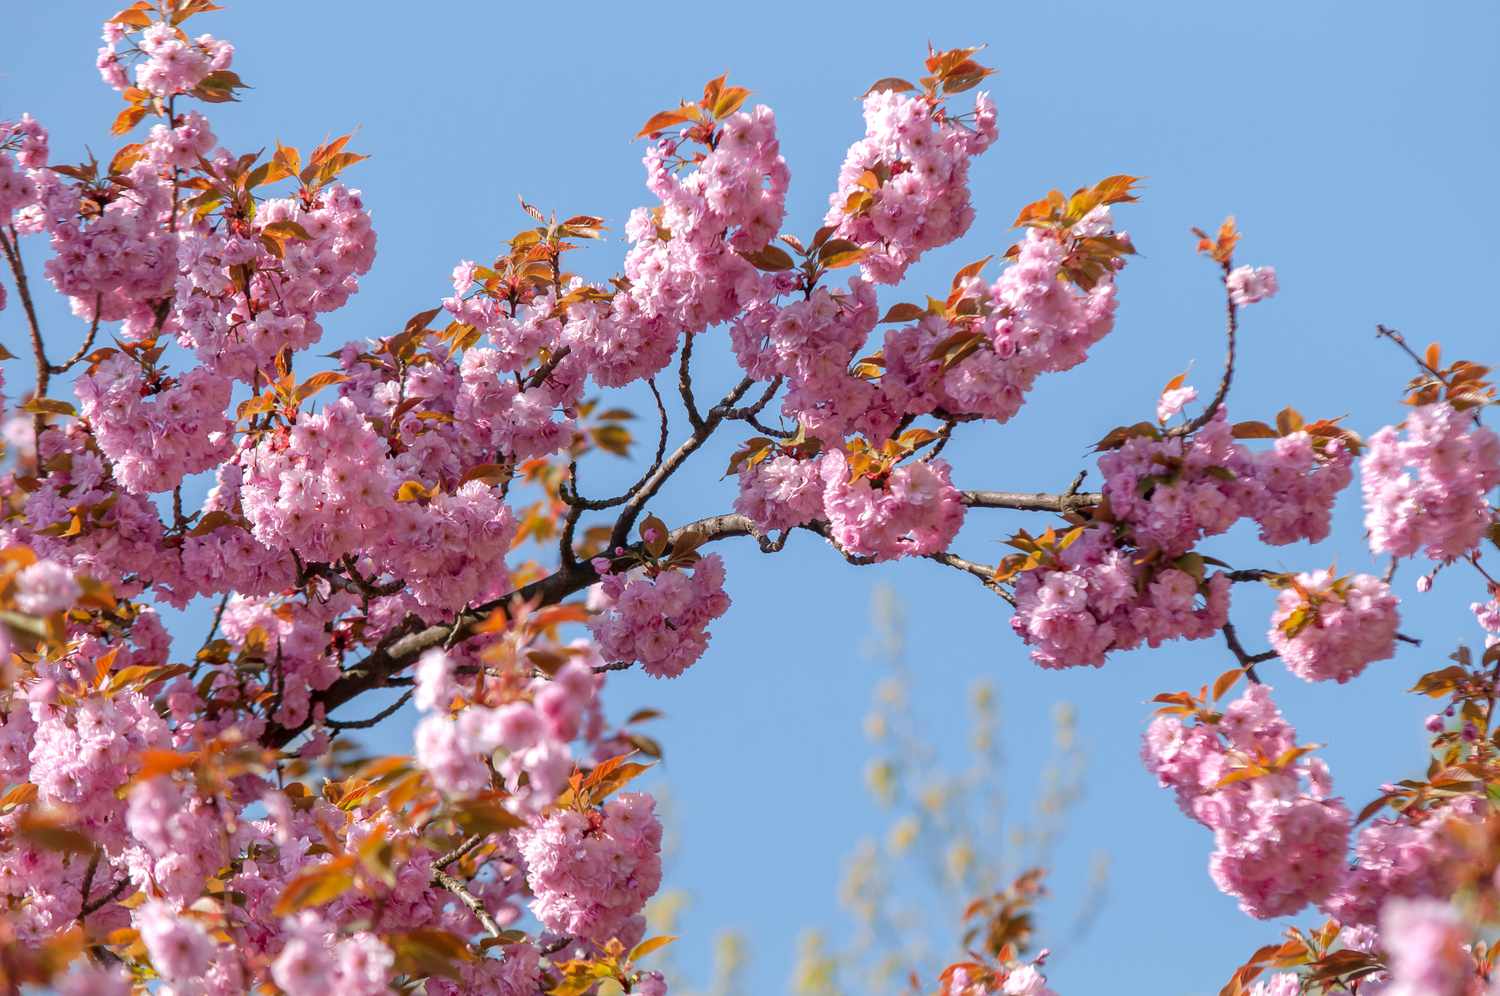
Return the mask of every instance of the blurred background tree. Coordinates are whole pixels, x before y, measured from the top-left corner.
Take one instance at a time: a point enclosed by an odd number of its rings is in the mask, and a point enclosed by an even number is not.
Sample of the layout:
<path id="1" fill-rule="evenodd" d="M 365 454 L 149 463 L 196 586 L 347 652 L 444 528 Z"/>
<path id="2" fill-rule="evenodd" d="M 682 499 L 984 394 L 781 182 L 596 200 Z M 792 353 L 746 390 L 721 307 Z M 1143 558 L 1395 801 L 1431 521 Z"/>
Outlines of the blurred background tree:
<path id="1" fill-rule="evenodd" d="M 1037 749 L 1036 788 L 1028 807 L 1015 806 L 1006 790 L 1000 690 L 991 678 L 977 679 L 952 707 L 953 720 L 969 726 L 963 755 L 942 751 L 912 709 L 912 691 L 921 678 L 909 659 L 905 602 L 895 587 L 877 583 L 870 598 L 871 635 L 863 652 L 874 664 L 870 706 L 863 725 L 871 753 L 863 777 L 884 819 L 851 845 L 839 890 L 839 904 L 847 915 L 847 927 L 837 938 L 828 928 L 808 926 L 797 939 L 788 987 L 799 996 L 845 996 L 922 991 L 947 965 L 984 946 L 986 929 L 1003 903 L 983 903 L 991 897 L 1008 896 L 1025 906 L 1046 892 L 1027 872 L 1048 866 L 1084 789 L 1087 755 L 1078 735 L 1077 710 L 1065 701 L 1053 705 L 1051 749 Z M 699 996 L 743 996 L 751 957 L 776 957 L 776 952 L 753 952 L 743 932 L 727 928 L 714 937 L 711 977 L 704 983 L 685 978 L 669 947 L 660 963 L 675 992 Z M 1065 952 L 1084 938 L 1108 892 L 1108 853 L 1095 852 L 1087 891 L 1069 910 L 1043 900 L 1041 936 Z M 693 902 L 689 890 L 669 888 L 653 900 L 647 911 L 652 934 L 678 934 Z M 663 846 L 669 868 L 680 841 L 671 829 L 672 799 L 663 785 L 657 796 L 669 832 Z M 1029 913 L 1022 912 L 1025 935 L 1006 937 L 1023 951 L 1032 950 Z M 965 930 L 966 910 L 980 923 Z M 1007 891 L 1021 879 L 1019 892 Z"/>

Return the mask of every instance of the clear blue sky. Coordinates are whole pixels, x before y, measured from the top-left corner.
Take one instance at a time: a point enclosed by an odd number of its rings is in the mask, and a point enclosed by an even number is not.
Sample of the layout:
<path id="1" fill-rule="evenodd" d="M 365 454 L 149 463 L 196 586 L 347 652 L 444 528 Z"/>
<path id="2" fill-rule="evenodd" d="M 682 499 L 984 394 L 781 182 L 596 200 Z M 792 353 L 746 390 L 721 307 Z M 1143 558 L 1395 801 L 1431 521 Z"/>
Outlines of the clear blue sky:
<path id="1" fill-rule="evenodd" d="M 551 210 L 603 214 L 618 237 L 629 209 L 647 202 L 634 132 L 642 120 L 724 70 L 775 109 L 793 179 L 788 230 L 816 228 L 845 147 L 862 132 L 856 96 L 877 77 L 913 73 L 925 46 L 989 42 L 1002 139 L 972 171 L 978 220 L 967 239 L 912 270 L 913 294 L 944 288 L 956 267 L 1008 245 L 1015 208 L 1055 185 L 1069 189 L 1119 171 L 1148 177 L 1143 203 L 1117 212 L 1142 253 L 1123 275 L 1118 327 L 1084 367 L 1044 382 L 1009 426 L 961 433 L 949 450 L 960 486 L 1056 490 L 1086 465 L 1088 445 L 1112 426 L 1149 417 L 1159 387 L 1191 362 L 1200 387 L 1216 377 L 1221 354 L 1219 290 L 1186 231 L 1236 212 L 1245 233 L 1242 261 L 1278 266 L 1283 292 L 1248 314 L 1234 415 L 1264 418 L 1286 403 L 1369 431 L 1401 416 L 1394 399 L 1410 371 L 1372 332 L 1379 321 L 1483 361 L 1499 359 L 1490 299 L 1500 258 L 1497 198 L 1500 8 L 1490 3 L 1087 3 L 757 4 L 651 12 L 637 4 L 344 3 L 244 0 L 194 23 L 238 46 L 235 68 L 256 89 L 214 115 L 220 139 L 241 152 L 282 140 L 305 147 L 357 125 L 356 148 L 373 156 L 349 174 L 375 212 L 380 254 L 359 295 L 329 323 L 329 344 L 388 332 L 443 294 L 458 258 L 486 258 L 520 223 L 515 194 Z M 1060 858 L 1057 886 L 1066 909 L 1099 845 L 1115 859 L 1110 899 L 1085 950 L 1059 959 L 1052 980 L 1062 992 L 1215 993 L 1235 964 L 1280 928 L 1248 922 L 1207 880 L 1208 833 L 1185 820 L 1139 766 L 1136 750 L 1152 693 L 1207 682 L 1231 662 L 1209 641 L 1114 658 L 1103 671 L 1040 672 L 1009 631 L 1007 607 L 967 578 L 926 562 L 855 570 L 804 536 L 774 559 L 726 543 L 734 610 L 715 627 L 708 657 L 673 684 L 630 673 L 611 682 L 618 713 L 648 700 L 669 714 L 660 726 L 684 847 L 670 873 L 697 901 L 678 957 L 701 967 L 714 930 L 735 925 L 751 936 L 756 991 L 783 990 L 799 928 L 843 923 L 834 900 L 839 860 L 873 815 L 859 782 L 867 750 L 858 731 L 873 673 L 858 652 L 871 586 L 885 580 L 908 600 L 919 711 L 938 742 L 957 749 L 954 716 L 974 675 L 994 675 L 1003 690 L 1007 754 L 1018 769 L 1045 747 L 1050 704 L 1066 698 L 1079 705 L 1091 758 L 1089 789 Z M 1408 601 L 1404 630 L 1429 640 L 1345 687 L 1307 687 L 1273 666 L 1267 675 L 1304 740 L 1325 741 L 1336 784 L 1358 808 L 1381 782 L 1421 765 L 1421 701 L 1396 693 L 1473 630 L 1457 573 L 1423 602 Z M 99 23 L 113 3 L 10 4 L 0 42 L 0 119 L 28 109 L 52 129 L 55 161 L 110 149 L 105 130 L 120 104 L 92 70 Z M 1240 532 L 1209 547 L 1240 567 L 1366 569 L 1356 487 L 1340 498 L 1334 542 L 1274 550 L 1257 562 Z M 718 453 L 666 493 L 656 511 L 671 522 L 724 510 L 732 499 Z M 993 560 L 1020 517 L 973 513 L 956 547 L 972 559 Z M 1247 635 L 1264 629 L 1268 600 L 1241 596 L 1236 616 Z M 619 266 L 619 241 L 587 258 L 599 277 Z M 0 313 L 0 338 L 18 352 L 19 314 Z M 1012 804 L 1023 805 L 1030 778 L 1020 775 Z M 65 311 L 48 306 L 52 328 L 67 328 Z M 610 470 L 585 468 L 602 490 Z"/>

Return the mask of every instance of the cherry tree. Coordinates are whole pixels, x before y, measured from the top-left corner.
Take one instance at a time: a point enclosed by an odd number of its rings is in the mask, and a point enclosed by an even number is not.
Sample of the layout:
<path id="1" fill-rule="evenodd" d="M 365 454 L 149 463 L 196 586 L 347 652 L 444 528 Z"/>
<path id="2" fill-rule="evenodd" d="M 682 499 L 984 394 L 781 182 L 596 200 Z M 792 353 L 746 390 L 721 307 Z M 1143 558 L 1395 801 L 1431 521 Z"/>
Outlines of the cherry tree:
<path id="1" fill-rule="evenodd" d="M 229 42 L 187 30 L 210 0 L 140 0 L 106 21 L 97 69 L 123 99 L 107 161 L 59 159 L 39 121 L 0 122 L 0 305 L 24 332 L 32 379 L 11 407 L 3 519 L 0 853 L 0 979 L 71 993 L 616 993 L 663 994 L 641 910 L 661 883 L 661 829 L 652 797 L 629 787 L 660 753 L 646 711 L 612 716 L 603 691 L 611 671 L 678 679 L 707 655 L 713 626 L 732 606 L 718 543 L 815 543 L 854 566 L 921 557 L 969 576 L 1011 605 L 1013 632 L 1041 668 L 1101 667 L 1115 653 L 1175 640 L 1209 641 L 1234 666 L 1194 691 L 1162 693 L 1142 747 L 1145 765 L 1212 837 L 1208 874 L 1254 918 L 1322 913 L 1232 970 L 1225 992 L 1477 993 L 1490 985 L 1500 823 L 1490 814 L 1500 737 L 1492 718 L 1500 675 L 1500 588 L 1483 567 L 1482 547 L 1500 539 L 1490 498 L 1500 480 L 1500 439 L 1482 424 L 1488 370 L 1381 330 L 1415 365 L 1402 420 L 1369 434 L 1287 408 L 1268 421 L 1229 418 L 1239 328 L 1278 287 L 1272 267 L 1240 265 L 1234 220 L 1197 235 L 1207 274 L 1224 285 L 1226 363 L 1202 395 L 1178 376 L 1142 421 L 1110 431 L 1096 444 L 1100 489 L 1018 494 L 942 458 L 955 432 L 1013 418 L 1039 377 L 1076 367 L 1113 327 L 1118 275 L 1135 251 L 1113 214 L 1138 201 L 1137 179 L 1122 174 L 1024 205 L 1010 250 L 959 269 L 947 287 L 906 287 L 908 267 L 972 227 L 968 167 L 998 135 L 978 49 L 929 50 L 918 79 L 880 78 L 863 96 L 865 133 L 850 146 L 822 218 L 790 223 L 774 113 L 722 76 L 642 126 L 648 204 L 630 214 L 622 273 L 602 283 L 572 273 L 572 251 L 606 232 L 606 219 L 521 206 L 530 219 L 487 264 L 458 260 L 450 298 L 319 359 L 325 321 L 356 293 L 377 249 L 349 138 L 238 155 L 216 140 L 209 113 L 244 90 Z M 1358 813 L 1335 793 L 1330 770 L 1283 718 L 1260 669 L 1280 658 L 1293 680 L 1351 682 L 1406 636 L 1390 576 L 1408 558 L 1472 604 L 1485 645 L 1422 677 L 1415 690 L 1445 703 L 1429 721 L 1433 752 Z M 973 901 L 964 959 L 924 983 L 946 994 L 1049 993 L 1030 918 L 1039 869 Z M 1245 520 L 1267 548 L 1322 540 L 1358 469 L 1371 553 L 1390 560 L 1383 576 L 1227 564 L 1203 545 Z M 595 496 L 585 471 L 598 455 L 629 453 L 628 412 L 606 392 L 646 387 L 659 427 L 637 479 L 618 495 Z M 652 504 L 716 435 L 739 446 L 696 521 L 664 522 Z M 1038 514 L 995 565 L 953 549 L 961 524 L 991 508 Z M 410 756 L 351 757 L 350 735 L 409 707 L 421 715 Z M 726 335 L 742 377 L 720 396 L 694 382 L 694 343 Z M 184 660 L 158 608 L 214 605 L 214 632 Z M 1271 619 L 1236 621 L 1266 634 L 1264 651 L 1230 619 L 1236 585 L 1269 585 L 1279 593 Z M 75 322 L 44 330 L 34 298 L 45 282 L 68 301 Z M 378 689 L 398 696 L 373 714 L 358 708 Z"/>

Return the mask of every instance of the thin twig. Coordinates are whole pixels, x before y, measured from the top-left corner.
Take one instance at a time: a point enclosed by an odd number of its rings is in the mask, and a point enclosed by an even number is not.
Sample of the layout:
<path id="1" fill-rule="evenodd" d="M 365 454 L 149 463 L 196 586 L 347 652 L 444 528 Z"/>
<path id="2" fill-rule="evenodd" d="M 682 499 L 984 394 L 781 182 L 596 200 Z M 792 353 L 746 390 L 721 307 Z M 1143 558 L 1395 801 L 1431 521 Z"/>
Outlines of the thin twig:
<path id="1" fill-rule="evenodd" d="M 1389 339 L 1405 352 L 1417 366 L 1446 387 L 1448 383 L 1442 372 L 1435 368 L 1413 350 L 1405 338 L 1398 330 L 1392 329 L 1381 324 L 1376 324 L 1377 336 Z M 1470 414 L 1475 424 L 1481 424 L 1480 408 L 1475 408 Z"/>
<path id="2" fill-rule="evenodd" d="M 1277 651 L 1268 651 L 1252 655 L 1243 646 L 1232 623 L 1226 621 L 1222 628 L 1223 633 L 1228 647 L 1235 656 L 1251 682 L 1257 684 L 1263 683 L 1254 669 L 1255 665 L 1279 657 Z"/>
<path id="3" fill-rule="evenodd" d="M 560 489 L 562 500 L 571 507 L 581 510 L 601 510 L 618 506 L 629 500 L 661 466 L 665 453 L 669 432 L 668 418 L 664 402 L 653 378 L 647 382 L 655 399 L 659 415 L 660 424 L 657 448 L 653 463 L 641 477 L 622 494 L 613 498 L 600 500 L 582 498 L 578 493 L 576 481 L 576 464 L 570 465 L 570 478 L 564 482 L 565 489 Z"/>
<path id="4" fill-rule="evenodd" d="M 79 920 L 81 921 L 111 902 L 119 896 L 129 884 L 130 880 L 128 876 L 117 881 L 111 889 L 97 899 L 83 907 L 79 915 Z"/>
<path id="5" fill-rule="evenodd" d="M 938 431 L 938 438 L 933 448 L 921 457 L 921 462 L 930 462 L 939 455 L 950 441 L 952 432 L 956 425 L 955 421 L 951 419 L 945 419 Z M 1069 493 L 1076 493 L 1076 485 L 1082 482 L 1082 474 L 1075 481 L 1075 485 Z"/>
<path id="6" fill-rule="evenodd" d="M 433 867 L 437 869 L 443 869 L 471 853 L 479 847 L 487 838 L 488 834 L 482 833 L 476 833 L 471 835 L 452 850 L 441 856 L 433 862 Z"/>
<path id="7" fill-rule="evenodd" d="M 325 725 L 336 731 L 371 728 L 393 715 L 410 700 L 414 693 L 415 688 L 410 688 L 393 703 L 373 716 L 366 719 L 354 721 L 325 720 Z"/>
<path id="8" fill-rule="evenodd" d="M 1165 433 L 1169 437 L 1181 437 L 1190 435 L 1209 423 L 1221 408 L 1230 389 L 1235 368 L 1237 324 L 1237 306 L 1228 288 L 1227 279 L 1231 271 L 1229 261 L 1221 263 L 1226 296 L 1226 328 L 1227 350 L 1223 373 L 1214 397 L 1203 411 L 1189 422 Z"/>
<path id="9" fill-rule="evenodd" d="M 571 352 L 571 346 L 564 346 L 558 350 L 529 377 L 524 386 L 528 389 L 538 387 L 554 372 L 556 368 Z"/>
<path id="10" fill-rule="evenodd" d="M 483 928 L 491 937 L 498 938 L 502 936 L 501 929 L 479 899 L 473 895 L 462 881 L 441 870 L 434 869 L 432 876 L 433 883 L 441 886 L 453 894 L 472 912 Z"/>
<path id="11" fill-rule="evenodd" d="M 10 267 L 27 320 L 35 368 L 35 398 L 47 397 L 51 367 L 47 359 L 40 327 L 20 251 L 19 238 L 14 227 L 10 225 L 8 240 L 4 230 L 0 230 L 0 247 Z M 41 460 L 40 438 L 46 427 L 46 414 L 40 411 L 35 413 L 33 420 L 34 442 L 39 474 L 45 474 L 45 466 Z"/>
<path id="12" fill-rule="evenodd" d="M 694 339 L 693 333 L 685 333 L 685 339 L 680 358 L 679 371 L 679 391 L 691 426 L 696 432 L 703 431 L 704 420 L 697 408 L 693 394 L 690 369 L 690 363 Z"/>
<path id="13" fill-rule="evenodd" d="M 617 520 L 610 539 L 610 548 L 623 546 L 636 519 L 647 503 L 686 460 L 707 441 L 733 407 L 755 382 L 747 376 L 738 383 L 701 421 L 695 430 L 646 480 L 626 504 Z"/>
<path id="14" fill-rule="evenodd" d="M 765 390 L 759 399 L 750 405 L 732 409 L 727 413 L 726 417 L 732 420 L 749 420 L 758 415 L 772 399 L 783 382 L 783 378 L 779 375 L 768 383 Z"/>
<path id="15" fill-rule="evenodd" d="M 102 849 L 97 847 L 92 852 L 81 886 L 79 923 L 84 919 L 83 907 L 87 904 L 92 888 L 93 882 L 102 854 Z"/>
<path id="16" fill-rule="evenodd" d="M 75 353 L 61 364 L 50 365 L 50 373 L 61 375 L 66 373 L 89 353 L 95 340 L 99 326 L 102 309 L 102 293 L 96 295 L 95 314 L 83 343 Z"/>

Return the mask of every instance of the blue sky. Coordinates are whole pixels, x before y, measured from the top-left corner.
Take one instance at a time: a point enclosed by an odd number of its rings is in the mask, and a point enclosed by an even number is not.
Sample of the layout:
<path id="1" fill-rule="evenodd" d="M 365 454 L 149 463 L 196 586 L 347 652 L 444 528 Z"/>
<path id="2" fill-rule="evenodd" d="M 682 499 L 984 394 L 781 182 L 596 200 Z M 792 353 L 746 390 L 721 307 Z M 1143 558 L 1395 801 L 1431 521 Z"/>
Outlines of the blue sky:
<path id="1" fill-rule="evenodd" d="M 775 109 L 792 178 L 788 230 L 815 229 L 846 146 L 863 131 L 856 96 L 877 77 L 914 73 L 925 47 L 988 42 L 1002 138 L 971 172 L 978 220 L 966 239 L 914 267 L 904 298 L 944 287 L 956 267 L 1007 246 L 1016 208 L 1056 185 L 1068 190 L 1119 171 L 1147 177 L 1143 201 L 1117 212 L 1141 252 L 1122 276 L 1118 327 L 1085 366 L 1043 382 L 1011 424 L 962 432 L 948 450 L 959 486 L 1056 490 L 1087 466 L 1089 444 L 1113 426 L 1149 417 L 1160 385 L 1193 363 L 1193 381 L 1207 388 L 1221 359 L 1219 292 L 1210 265 L 1194 255 L 1188 228 L 1239 215 L 1243 262 L 1277 265 L 1283 292 L 1248 313 L 1233 415 L 1264 419 L 1286 404 L 1369 431 L 1401 416 L 1396 400 L 1409 369 L 1372 331 L 1382 321 L 1458 356 L 1495 360 L 1496 322 L 1483 308 L 1496 266 L 1500 6 L 1484 3 L 1061 3 L 783 4 L 652 11 L 637 5 L 363 4 L 247 0 L 194 23 L 237 44 L 236 70 L 256 89 L 213 115 L 220 139 L 240 152 L 284 141 L 304 147 L 357 126 L 354 148 L 373 157 L 348 174 L 375 213 L 380 254 L 359 295 L 328 323 L 329 344 L 389 332 L 442 295 L 458 258 L 486 258 L 522 223 L 515 194 L 547 209 L 605 215 L 616 238 L 585 258 L 597 277 L 618 267 L 625 215 L 647 200 L 634 133 L 643 120 L 724 70 Z M 1044 751 L 1053 702 L 1078 704 L 1091 774 L 1056 874 L 1062 909 L 1080 888 L 1095 848 L 1113 856 L 1111 896 L 1084 951 L 1060 951 L 1052 980 L 1065 993 L 1136 990 L 1215 993 L 1234 966 L 1279 928 L 1250 922 L 1207 881 L 1208 832 L 1184 819 L 1140 767 L 1136 750 L 1152 693 L 1206 682 L 1232 663 L 1212 641 L 1117 657 L 1100 671 L 1040 672 L 1008 630 L 1008 608 L 968 578 L 926 562 L 855 570 L 806 536 L 772 559 L 726 543 L 734 610 L 715 626 L 708 656 L 672 684 L 629 673 L 611 682 L 615 710 L 656 704 L 683 845 L 670 876 L 696 899 L 678 959 L 692 969 L 706 964 L 710 934 L 726 926 L 748 932 L 754 990 L 783 990 L 801 927 L 843 928 L 834 895 L 841 857 L 874 817 L 859 780 L 867 749 L 859 730 L 875 671 L 859 653 L 872 585 L 891 583 L 907 602 L 917 711 L 941 747 L 960 749 L 955 716 L 975 675 L 993 676 L 1003 691 L 1005 749 L 1016 772 L 1009 804 L 1026 805 L 1027 761 Z M 1478 592 L 1457 572 L 1419 601 L 1404 570 L 1405 631 L 1427 639 L 1347 686 L 1307 686 L 1272 665 L 1266 674 L 1303 739 L 1325 742 L 1336 785 L 1357 808 L 1385 781 L 1421 765 L 1423 702 L 1397 693 L 1474 630 L 1464 608 Z M 120 105 L 92 70 L 98 24 L 114 7 L 76 1 L 12 5 L 0 46 L 0 119 L 28 109 L 52 129 L 55 161 L 108 152 L 106 127 Z M 1207 547 L 1239 567 L 1367 569 L 1356 487 L 1340 498 L 1334 541 L 1260 552 L 1239 531 Z M 670 487 L 654 510 L 671 523 L 726 509 L 733 493 L 717 481 L 727 445 Z M 967 557 L 992 561 L 1023 516 L 974 512 L 956 545 Z M 1264 628 L 1269 599 L 1247 592 L 1234 613 L 1247 635 Z M 699 382 L 731 379 L 720 333 Z M 0 312 L 0 338 L 19 353 L 19 312 Z M 627 470 L 599 465 L 584 470 L 601 490 Z M 49 327 L 78 335 L 63 309 L 47 304 Z M 401 750 L 409 720 L 392 723 L 387 749 Z"/>

